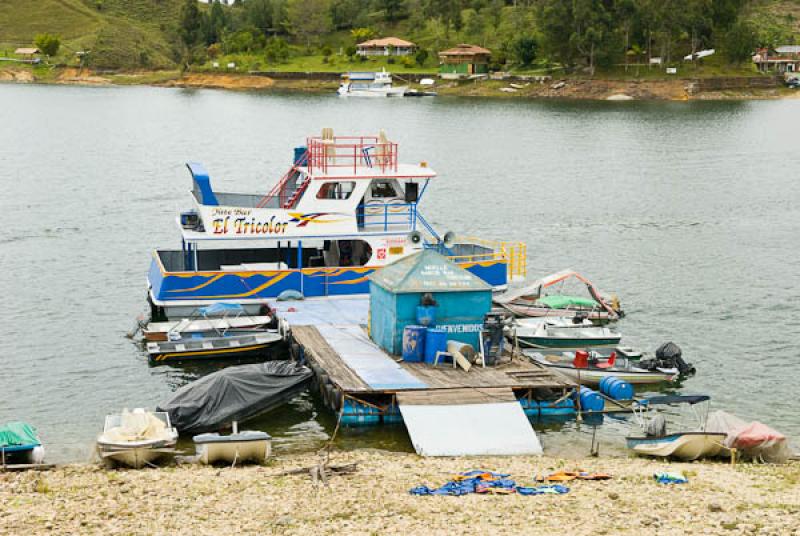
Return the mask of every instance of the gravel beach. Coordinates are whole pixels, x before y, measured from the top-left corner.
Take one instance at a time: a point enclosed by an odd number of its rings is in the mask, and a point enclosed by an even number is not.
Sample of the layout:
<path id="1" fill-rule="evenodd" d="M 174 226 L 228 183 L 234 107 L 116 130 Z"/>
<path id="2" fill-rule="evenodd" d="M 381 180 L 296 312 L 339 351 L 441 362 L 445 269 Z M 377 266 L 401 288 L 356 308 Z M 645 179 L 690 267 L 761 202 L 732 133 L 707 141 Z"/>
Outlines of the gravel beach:
<path id="1" fill-rule="evenodd" d="M 535 534 L 539 533 L 598 534 L 800 534 L 800 462 L 781 466 L 745 464 L 732 466 L 724 462 L 672 463 L 632 458 L 592 458 L 573 460 L 544 457 L 424 458 L 413 455 L 371 450 L 333 452 L 331 465 L 358 464 L 355 474 L 330 476 L 327 485 L 314 481 L 308 473 L 285 475 L 284 471 L 317 465 L 320 459 L 312 455 L 281 456 L 262 467 L 220 468 L 185 466 L 140 470 L 106 470 L 97 465 L 66 465 L 44 472 L 0 473 L 0 534 L 396 534 Z M 612 481 L 571 481 L 568 494 L 531 496 L 516 495 L 414 496 L 408 490 L 418 485 L 441 486 L 455 474 L 473 469 L 483 469 L 508 473 L 519 485 L 534 486 L 533 475 L 576 469 L 613 474 Z M 652 474 L 663 471 L 683 473 L 690 480 L 686 485 L 663 485 L 654 481 Z"/>

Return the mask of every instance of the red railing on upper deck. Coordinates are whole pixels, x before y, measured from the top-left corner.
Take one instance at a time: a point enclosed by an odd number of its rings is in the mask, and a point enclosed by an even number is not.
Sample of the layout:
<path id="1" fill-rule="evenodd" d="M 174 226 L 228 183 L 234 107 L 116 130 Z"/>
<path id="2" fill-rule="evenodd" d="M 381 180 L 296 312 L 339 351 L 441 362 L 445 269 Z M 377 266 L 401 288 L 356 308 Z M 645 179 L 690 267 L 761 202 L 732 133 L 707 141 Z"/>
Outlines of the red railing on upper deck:
<path id="1" fill-rule="evenodd" d="M 366 136 L 341 137 L 341 136 L 331 138 L 313 137 L 307 139 L 308 157 L 308 168 L 311 173 L 328 173 L 334 169 L 343 171 L 351 169 L 354 175 L 358 174 L 359 168 L 369 168 L 378 169 L 383 172 L 390 171 L 397 171 L 398 161 L 398 145 L 378 137 Z"/>

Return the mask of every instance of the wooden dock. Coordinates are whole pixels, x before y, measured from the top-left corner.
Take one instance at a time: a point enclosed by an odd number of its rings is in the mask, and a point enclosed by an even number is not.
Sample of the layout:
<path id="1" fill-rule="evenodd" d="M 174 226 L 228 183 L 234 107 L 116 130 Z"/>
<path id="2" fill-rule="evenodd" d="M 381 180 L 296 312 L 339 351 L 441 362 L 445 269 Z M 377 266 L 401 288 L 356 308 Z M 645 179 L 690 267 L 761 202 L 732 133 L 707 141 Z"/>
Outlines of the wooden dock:
<path id="1" fill-rule="evenodd" d="M 346 363 L 346 359 L 332 347 L 315 325 L 292 326 L 292 338 L 303 349 L 305 358 L 316 372 L 324 372 L 326 379 L 333 387 L 337 395 L 361 399 L 366 395 L 381 395 L 394 399 L 395 395 L 404 391 L 431 391 L 461 389 L 483 390 L 503 388 L 510 389 L 519 396 L 530 396 L 535 391 L 546 390 L 555 391 L 560 395 L 574 388 L 575 384 L 567 378 L 530 361 L 518 354 L 508 362 L 486 367 L 475 365 L 468 371 L 453 367 L 451 363 L 441 363 L 435 366 L 425 363 L 407 363 L 400 361 L 397 365 L 420 382 L 423 386 L 400 388 L 371 386 L 359 373 Z M 378 349 L 385 358 L 397 362 L 395 358 Z"/>

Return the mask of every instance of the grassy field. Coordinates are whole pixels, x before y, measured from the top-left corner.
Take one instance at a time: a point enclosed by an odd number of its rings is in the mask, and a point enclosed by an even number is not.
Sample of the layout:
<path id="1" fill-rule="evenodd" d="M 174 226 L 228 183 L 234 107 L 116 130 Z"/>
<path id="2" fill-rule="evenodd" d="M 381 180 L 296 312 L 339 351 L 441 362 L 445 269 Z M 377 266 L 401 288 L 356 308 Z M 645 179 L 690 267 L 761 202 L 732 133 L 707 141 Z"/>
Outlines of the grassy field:
<path id="1" fill-rule="evenodd" d="M 98 68 L 146 68 L 157 69 L 175 67 L 174 45 L 168 37 L 177 23 L 181 0 L 103 0 L 99 2 L 88 0 L 41 0 L 21 2 L 17 0 L 0 0 L 0 54 L 9 56 L 16 47 L 31 46 L 37 34 L 47 32 L 59 36 L 62 41 L 61 49 L 53 62 L 74 66 L 78 61 L 75 52 L 90 49 L 92 65 Z"/>
<path id="2" fill-rule="evenodd" d="M 352 61 L 346 56 L 331 55 L 327 60 L 321 55 L 294 55 L 284 62 L 270 62 L 261 55 L 253 55 L 238 54 L 222 56 L 201 66 L 197 70 L 206 71 L 225 70 L 228 63 L 236 63 L 236 72 L 261 71 L 294 72 L 334 72 L 339 73 L 351 71 L 379 71 L 383 69 L 401 76 L 405 73 L 412 74 L 422 74 L 437 73 L 438 65 L 430 59 L 422 68 L 415 63 L 410 66 L 405 65 L 399 61 L 389 63 L 386 58 L 370 58 L 365 61 L 356 60 Z M 213 62 L 219 63 L 220 68 L 213 68 Z"/>

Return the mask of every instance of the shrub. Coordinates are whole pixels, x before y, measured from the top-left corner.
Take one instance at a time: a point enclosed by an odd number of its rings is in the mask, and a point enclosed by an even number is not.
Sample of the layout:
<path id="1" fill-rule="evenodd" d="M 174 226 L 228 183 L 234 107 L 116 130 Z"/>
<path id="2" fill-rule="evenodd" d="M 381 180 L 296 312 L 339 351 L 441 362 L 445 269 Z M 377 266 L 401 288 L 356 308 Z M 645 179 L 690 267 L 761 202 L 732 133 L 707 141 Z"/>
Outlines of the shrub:
<path id="1" fill-rule="evenodd" d="M 401 63 L 404 67 L 409 68 L 413 68 L 415 64 L 415 62 L 412 58 L 408 56 L 404 56 L 401 60 Z"/>
<path id="2" fill-rule="evenodd" d="M 34 40 L 35 45 L 41 52 L 49 57 L 55 56 L 60 48 L 60 38 L 54 35 L 47 33 L 37 34 Z"/>
<path id="3" fill-rule="evenodd" d="M 387 59 L 387 63 L 389 64 L 393 64 L 397 61 L 396 60 L 394 56 L 389 56 Z"/>
<path id="4" fill-rule="evenodd" d="M 332 55 L 332 50 L 330 46 L 326 45 L 324 46 L 323 46 L 321 50 L 321 54 L 326 58 Z"/>
<path id="5" fill-rule="evenodd" d="M 212 43 L 207 49 L 207 54 L 209 58 L 214 59 L 220 56 L 222 49 L 221 45 L 218 43 Z"/>
<path id="6" fill-rule="evenodd" d="M 526 36 L 522 36 L 515 39 L 512 44 L 512 52 L 517 63 L 523 66 L 528 66 L 533 62 L 536 57 L 538 46 L 538 42 L 532 37 Z"/>
<path id="7" fill-rule="evenodd" d="M 345 48 L 345 54 L 352 60 L 357 54 L 357 47 L 353 45 L 351 45 Z"/>
<path id="8" fill-rule="evenodd" d="M 429 56 L 429 52 L 424 48 L 420 48 L 415 55 L 415 60 L 418 66 L 422 67 L 427 60 Z"/>
<path id="9" fill-rule="evenodd" d="M 265 56 L 268 62 L 273 63 L 278 63 L 285 62 L 289 57 L 289 48 L 287 42 L 281 38 L 276 36 L 268 39 L 265 49 Z"/>

